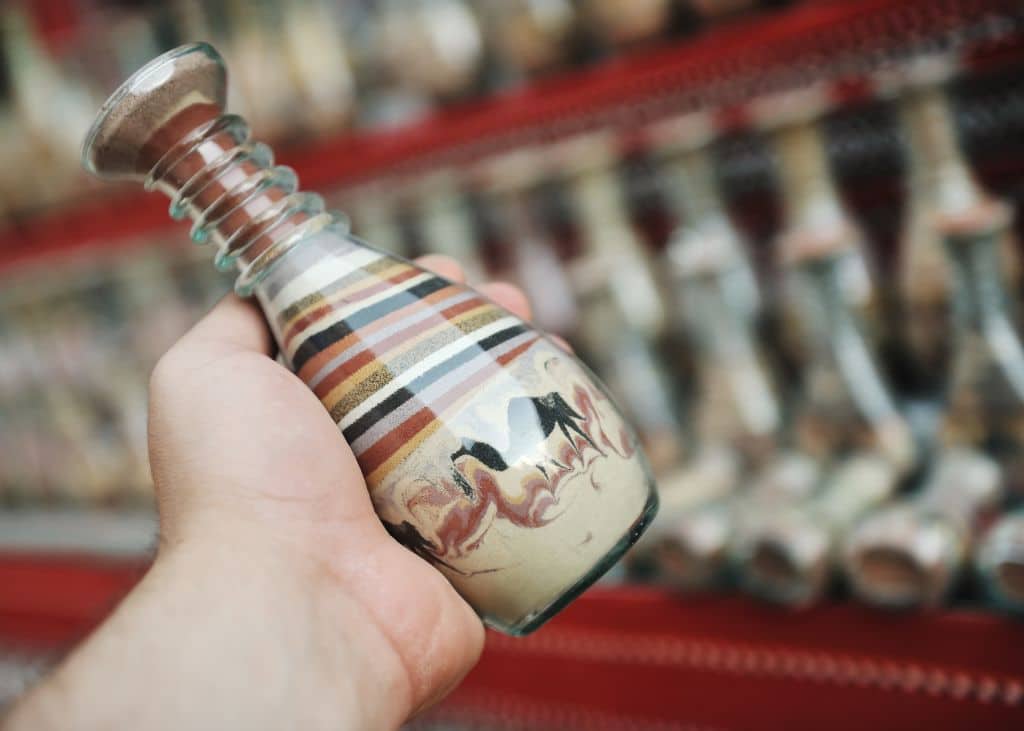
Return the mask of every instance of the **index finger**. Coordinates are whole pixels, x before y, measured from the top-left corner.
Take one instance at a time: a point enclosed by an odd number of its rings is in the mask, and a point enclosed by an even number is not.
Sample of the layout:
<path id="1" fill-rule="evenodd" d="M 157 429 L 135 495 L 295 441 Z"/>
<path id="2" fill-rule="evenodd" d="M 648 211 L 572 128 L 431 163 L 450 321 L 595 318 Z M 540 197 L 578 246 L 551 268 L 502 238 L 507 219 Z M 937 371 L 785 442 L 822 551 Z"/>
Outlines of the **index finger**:
<path id="1" fill-rule="evenodd" d="M 244 299 L 231 292 L 221 300 L 179 340 L 175 347 L 193 352 L 215 355 L 233 352 L 253 352 L 271 356 L 275 353 L 276 347 L 268 326 L 259 306 L 250 299 Z"/>

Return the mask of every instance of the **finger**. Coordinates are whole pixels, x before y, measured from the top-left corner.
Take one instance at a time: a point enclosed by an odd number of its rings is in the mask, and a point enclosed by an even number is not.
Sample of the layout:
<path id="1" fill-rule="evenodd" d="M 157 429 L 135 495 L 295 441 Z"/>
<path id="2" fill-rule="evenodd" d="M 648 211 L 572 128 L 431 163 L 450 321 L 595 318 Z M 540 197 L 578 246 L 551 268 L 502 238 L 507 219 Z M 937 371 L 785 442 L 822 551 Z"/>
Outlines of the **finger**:
<path id="1" fill-rule="evenodd" d="M 574 352 L 572 346 L 561 336 L 550 332 L 546 333 L 547 337 L 557 345 L 567 352 L 572 353 Z"/>
<path id="2" fill-rule="evenodd" d="M 256 303 L 251 300 L 243 299 L 232 293 L 226 296 L 182 337 L 175 347 L 192 351 L 211 353 L 220 353 L 236 351 L 256 352 L 270 356 L 274 353 L 275 346 L 264 317 Z"/>
<path id="3" fill-rule="evenodd" d="M 460 264 L 454 259 L 447 256 L 433 254 L 429 254 L 416 259 L 416 263 L 422 267 L 431 271 L 447 279 L 461 283 L 465 282 L 465 274 Z"/>
<path id="4" fill-rule="evenodd" d="M 531 320 L 532 310 L 528 299 L 522 290 L 513 284 L 502 282 L 490 282 L 476 288 L 483 294 L 512 313 L 524 320 Z"/>

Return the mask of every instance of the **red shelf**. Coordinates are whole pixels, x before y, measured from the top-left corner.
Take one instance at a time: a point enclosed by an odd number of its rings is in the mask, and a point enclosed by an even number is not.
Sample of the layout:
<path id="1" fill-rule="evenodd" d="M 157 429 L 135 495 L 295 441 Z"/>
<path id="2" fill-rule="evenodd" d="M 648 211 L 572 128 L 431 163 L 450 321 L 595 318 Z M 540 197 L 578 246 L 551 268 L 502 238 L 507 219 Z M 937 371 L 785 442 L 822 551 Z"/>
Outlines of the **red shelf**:
<path id="1" fill-rule="evenodd" d="M 629 130 L 646 120 L 700 106 L 734 110 L 762 90 L 795 82 L 786 76 L 796 68 L 821 69 L 847 58 L 892 56 L 929 39 L 951 39 L 992 12 L 1019 17 L 1019 7 L 1008 0 L 863 0 L 859 2 L 804 2 L 779 12 L 712 29 L 682 43 L 642 53 L 533 84 L 523 90 L 456 107 L 405 128 L 350 135 L 286 151 L 281 160 L 295 168 L 308 190 L 326 189 L 385 174 L 467 160 L 526 143 L 554 139 L 601 125 Z M 112 198 L 84 202 L 52 214 L 25 219 L 0 232 L 0 269 L 90 245 L 130 245 L 134 238 L 167 226 L 166 202 L 156 195 L 122 194 Z M 1004 38 L 969 47 L 976 63 L 997 62 L 1019 47 L 1019 29 L 1010 29 Z"/>
<path id="2" fill-rule="evenodd" d="M 736 597 L 682 598 L 650 588 L 594 589 L 539 633 L 521 640 L 491 634 L 482 662 L 436 715 L 455 719 L 470 718 L 500 728 L 504 716 L 529 719 L 521 728 L 812 728 L 849 729 L 884 728 L 1021 728 L 1024 723 L 1024 626 L 998 616 L 954 612 L 929 615 L 886 614 L 851 605 L 830 605 L 799 612 L 774 609 Z"/>
<path id="3" fill-rule="evenodd" d="M 430 714 L 436 718 L 475 721 L 499 729 L 513 717 L 521 728 L 663 729 L 668 728 L 817 728 L 825 724 L 834 729 L 893 728 L 1020 728 L 1024 720 L 1024 624 L 996 614 L 962 611 L 910 614 L 885 613 L 850 604 L 829 604 L 805 611 L 782 610 L 734 596 L 681 597 L 658 589 L 639 587 L 596 587 L 549 624 L 528 638 L 516 639 L 490 633 L 482 661 L 447 702 Z M 142 574 L 142 565 L 26 556 L 0 556 L 0 644 L 42 650 L 62 650 L 98 623 Z"/>
<path id="4" fill-rule="evenodd" d="M 10 554 L 0 554 L 0 645 L 13 645 L 43 651 L 61 648 L 75 642 L 106 616 L 124 594 L 132 588 L 145 570 L 145 565 L 137 561 L 122 561 L 83 557 L 68 557 Z"/>

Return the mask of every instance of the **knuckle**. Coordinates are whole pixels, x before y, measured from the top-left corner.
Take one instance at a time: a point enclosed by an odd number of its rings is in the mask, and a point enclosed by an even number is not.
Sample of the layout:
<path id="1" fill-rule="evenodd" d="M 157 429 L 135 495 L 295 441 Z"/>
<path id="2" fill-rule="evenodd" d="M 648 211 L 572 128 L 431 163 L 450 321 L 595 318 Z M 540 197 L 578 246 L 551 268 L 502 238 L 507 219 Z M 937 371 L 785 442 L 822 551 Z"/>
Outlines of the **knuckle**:
<path id="1" fill-rule="evenodd" d="M 180 364 L 181 358 L 179 346 L 173 346 L 157 360 L 150 374 L 149 384 L 150 394 L 157 395 L 172 388 L 178 379 L 181 371 Z"/>

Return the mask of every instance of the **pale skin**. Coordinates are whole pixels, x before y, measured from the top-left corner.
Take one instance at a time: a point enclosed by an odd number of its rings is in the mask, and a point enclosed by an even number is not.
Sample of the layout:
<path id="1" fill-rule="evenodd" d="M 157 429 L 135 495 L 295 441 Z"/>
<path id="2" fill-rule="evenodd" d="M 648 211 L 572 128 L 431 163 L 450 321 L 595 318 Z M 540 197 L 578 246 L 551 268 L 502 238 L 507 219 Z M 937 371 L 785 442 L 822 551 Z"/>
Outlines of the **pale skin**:
<path id="1" fill-rule="evenodd" d="M 160 535 L 153 566 L 115 612 L 44 680 L 17 703 L 2 725 L 7 731 L 59 729 L 392 729 L 446 695 L 476 662 L 483 645 L 484 631 L 477 616 L 434 568 L 393 541 L 375 516 L 356 459 L 321 404 L 299 379 L 273 359 L 273 344 L 257 305 L 229 295 L 163 357 L 153 373 L 150 388 L 149 444 L 160 519 Z M 521 290 L 496 282 L 479 289 L 525 320 L 531 313 Z M 442 257 L 425 257 L 420 263 L 451 279 L 462 279 L 458 264 Z"/>

